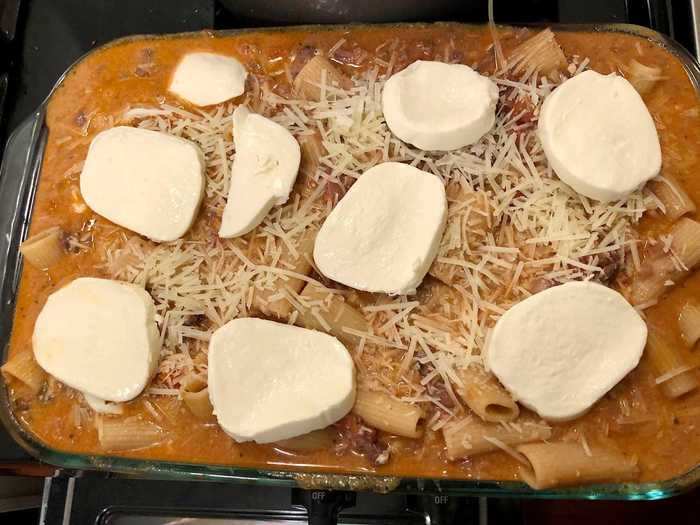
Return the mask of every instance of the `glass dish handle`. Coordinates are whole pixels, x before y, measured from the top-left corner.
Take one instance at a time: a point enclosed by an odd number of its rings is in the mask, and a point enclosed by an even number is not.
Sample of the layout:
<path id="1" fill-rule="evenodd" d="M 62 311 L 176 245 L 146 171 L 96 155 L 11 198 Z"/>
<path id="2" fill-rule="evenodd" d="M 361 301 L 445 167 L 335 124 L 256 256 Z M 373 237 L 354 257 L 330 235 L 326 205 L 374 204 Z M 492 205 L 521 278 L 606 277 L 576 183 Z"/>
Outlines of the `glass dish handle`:
<path id="1" fill-rule="evenodd" d="M 3 325 L 11 323 L 14 306 L 14 296 L 19 280 L 21 259 L 16 248 L 27 233 L 37 183 L 47 132 L 44 121 L 45 111 L 43 106 L 20 124 L 8 139 L 0 167 L 0 209 L 15 211 L 0 214 L 0 283 L 2 283 L 2 303 L 0 317 Z M 10 326 L 1 326 L 5 330 L 9 330 Z"/>
<path id="2" fill-rule="evenodd" d="M 695 48 L 695 57 L 700 63 L 700 0 L 691 0 L 691 22 L 693 34 L 693 40 Z"/>

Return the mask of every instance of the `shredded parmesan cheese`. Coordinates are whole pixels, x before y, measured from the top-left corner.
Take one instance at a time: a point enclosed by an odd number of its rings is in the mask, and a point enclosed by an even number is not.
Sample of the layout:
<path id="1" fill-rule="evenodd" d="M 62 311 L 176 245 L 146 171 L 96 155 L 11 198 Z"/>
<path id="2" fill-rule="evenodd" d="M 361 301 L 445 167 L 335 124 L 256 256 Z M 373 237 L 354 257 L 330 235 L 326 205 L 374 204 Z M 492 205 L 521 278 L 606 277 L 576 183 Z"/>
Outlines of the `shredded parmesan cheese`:
<path id="1" fill-rule="evenodd" d="M 685 372 L 693 369 L 695 367 L 688 365 L 676 368 L 662 375 L 655 378 L 655 384 L 661 384 Z"/>
<path id="2" fill-rule="evenodd" d="M 280 302 L 292 310 L 283 320 L 293 325 L 303 319 L 301 310 L 308 309 L 324 330 L 331 331 L 329 301 L 308 302 L 290 286 L 295 282 L 312 283 L 339 297 L 350 298 L 352 291 L 327 289 L 312 271 L 309 275 L 296 271 L 299 256 L 313 264 L 300 242 L 305 232 L 318 227 L 336 202 L 326 196 L 330 189 L 340 188 L 340 195 L 368 169 L 382 161 L 407 162 L 438 177 L 448 187 L 448 223 L 437 263 L 430 272 L 448 285 L 449 294 L 437 288 L 435 302 L 421 297 L 367 300 L 357 309 L 371 328 L 365 331 L 345 326 L 341 330 L 360 342 L 351 350 L 358 369 L 358 381 L 407 401 L 433 405 L 427 428 L 440 429 L 463 409 L 453 390 L 462 384 L 457 371 L 481 360 L 487 334 L 500 315 L 517 302 L 545 287 L 575 279 L 607 281 L 628 255 L 638 268 L 639 255 L 633 226 L 646 210 L 661 206 L 648 190 L 635 191 L 625 200 L 610 205 L 583 198 L 553 175 L 536 134 L 536 117 L 543 100 L 559 82 L 524 67 L 521 78 L 511 74 L 498 39 L 494 41 L 500 99 L 495 127 L 476 144 L 450 152 L 419 151 L 392 136 L 382 116 L 381 99 L 384 83 L 398 65 L 399 41 L 385 41 L 375 51 L 374 65 L 353 77 L 351 89 L 344 90 L 320 78 L 320 101 L 286 99 L 264 83 L 246 102 L 299 137 L 318 133 L 324 150 L 306 188 L 296 190 L 286 204 L 273 209 L 258 228 L 240 239 L 219 239 L 217 232 L 230 182 L 230 165 L 236 152 L 231 133 L 233 104 L 227 102 L 213 109 L 189 111 L 169 105 L 129 108 L 119 123 L 167 133 L 198 143 L 206 158 L 206 193 L 201 216 L 186 237 L 171 243 L 156 244 L 119 229 L 104 232 L 97 247 L 110 276 L 145 286 L 156 302 L 162 346 L 160 366 L 149 395 L 177 396 L 180 381 L 188 372 L 206 370 L 206 345 L 213 331 L 233 318 L 251 315 Z M 587 68 L 587 58 L 569 63 L 570 73 L 577 74 Z M 494 439 L 493 444 L 521 461 L 518 453 Z M 327 53 L 331 57 L 347 43 L 341 38 Z M 448 45 L 442 54 L 448 62 L 452 53 Z"/>
<path id="3" fill-rule="evenodd" d="M 502 441 L 494 437 L 483 436 L 484 440 L 489 442 L 507 454 L 515 459 L 519 462 L 524 465 L 531 465 L 527 459 L 524 455 L 520 453 L 512 447 L 506 444 Z"/>

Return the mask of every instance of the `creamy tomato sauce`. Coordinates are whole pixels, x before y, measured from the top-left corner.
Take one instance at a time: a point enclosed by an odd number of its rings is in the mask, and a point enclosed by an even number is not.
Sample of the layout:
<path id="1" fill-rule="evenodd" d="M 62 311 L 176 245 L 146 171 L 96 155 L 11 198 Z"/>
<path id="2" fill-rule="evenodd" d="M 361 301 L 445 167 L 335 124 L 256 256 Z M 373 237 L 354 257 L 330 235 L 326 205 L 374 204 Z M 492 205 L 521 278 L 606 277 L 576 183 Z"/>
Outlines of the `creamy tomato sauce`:
<path id="1" fill-rule="evenodd" d="M 90 139 L 130 106 L 156 106 L 161 103 L 182 104 L 166 92 L 171 73 L 181 56 L 190 51 L 209 51 L 235 56 L 252 72 L 271 76 L 281 88 L 288 88 L 285 70 L 294 54 L 308 46 L 328 51 L 341 37 L 347 42 L 333 58 L 349 73 L 361 67 L 355 63 L 362 54 L 373 53 L 379 44 L 394 39 L 403 43 L 398 69 L 417 59 L 432 59 L 449 52 L 452 59 L 474 66 L 486 74 L 493 69 L 492 42 L 487 30 L 451 25 L 421 27 L 399 28 L 387 27 L 324 31 L 312 34 L 298 31 L 244 33 L 236 36 L 217 36 L 207 33 L 185 37 L 130 40 L 98 50 L 74 67 L 50 99 L 47 118 L 49 133 L 33 215 L 30 235 L 57 224 L 68 232 L 83 232 L 95 221 L 104 225 L 108 221 L 81 207 L 78 188 L 79 164 L 84 160 Z M 291 453 L 268 446 L 235 442 L 215 424 L 203 423 L 192 416 L 177 398 L 149 396 L 149 401 L 165 414 L 160 423 L 169 439 L 148 449 L 118 453 L 124 456 L 143 459 L 232 465 L 248 467 L 336 472 L 370 472 L 385 475 L 511 480 L 517 479 L 517 462 L 505 453 L 495 452 L 452 463 L 445 458 L 441 433 L 428 431 L 422 441 L 383 436 L 395 444 L 390 462 L 378 467 L 359 454 L 327 452 Z M 584 436 L 592 444 L 600 439 L 611 440 L 623 451 L 638 458 L 642 481 L 660 480 L 679 475 L 700 462 L 700 390 L 675 401 L 664 398 L 655 383 L 655 375 L 644 357 L 639 366 L 584 416 L 568 423 L 553 423 L 553 441 Z M 556 35 L 566 55 L 590 58 L 590 67 L 602 73 L 619 71 L 633 57 L 647 65 L 660 67 L 664 80 L 645 100 L 658 128 L 663 152 L 663 171 L 675 175 L 695 202 L 700 204 L 700 119 L 697 115 L 698 97 L 679 60 L 656 44 L 631 35 L 618 34 L 561 32 Z M 103 454 L 94 425 L 75 426 L 69 414 L 81 397 L 64 386 L 50 384 L 51 395 L 33 397 L 15 384 L 11 385 L 15 417 L 47 446 L 63 451 L 94 455 Z M 68 255 L 46 273 L 24 264 L 9 355 L 31 351 L 31 337 L 35 319 L 50 293 L 78 276 L 107 276 L 94 249 Z M 650 319 L 665 328 L 679 348 L 683 346 L 677 326 L 678 311 L 688 298 L 700 296 L 700 275 L 695 275 L 673 289 L 657 305 L 645 311 Z M 660 232 L 669 225 L 663 217 L 646 217 L 640 226 L 642 235 Z M 140 397 L 126 405 L 125 416 L 140 414 L 150 417 Z M 504 50 L 513 45 L 517 30 L 502 30 Z M 700 365 L 700 350 L 686 355 L 691 365 Z"/>

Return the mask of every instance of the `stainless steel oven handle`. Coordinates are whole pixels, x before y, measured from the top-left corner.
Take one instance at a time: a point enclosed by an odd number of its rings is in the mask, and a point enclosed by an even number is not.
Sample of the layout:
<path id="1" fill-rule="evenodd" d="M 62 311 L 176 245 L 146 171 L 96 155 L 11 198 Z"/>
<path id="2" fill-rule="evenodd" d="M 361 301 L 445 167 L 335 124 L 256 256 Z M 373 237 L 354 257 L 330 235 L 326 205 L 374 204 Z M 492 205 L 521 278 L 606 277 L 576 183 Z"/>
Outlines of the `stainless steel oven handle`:
<path id="1" fill-rule="evenodd" d="M 691 15 L 692 19 L 691 22 L 693 31 L 693 35 L 695 47 L 695 56 L 698 61 L 700 61 L 700 0 L 691 0 Z"/>

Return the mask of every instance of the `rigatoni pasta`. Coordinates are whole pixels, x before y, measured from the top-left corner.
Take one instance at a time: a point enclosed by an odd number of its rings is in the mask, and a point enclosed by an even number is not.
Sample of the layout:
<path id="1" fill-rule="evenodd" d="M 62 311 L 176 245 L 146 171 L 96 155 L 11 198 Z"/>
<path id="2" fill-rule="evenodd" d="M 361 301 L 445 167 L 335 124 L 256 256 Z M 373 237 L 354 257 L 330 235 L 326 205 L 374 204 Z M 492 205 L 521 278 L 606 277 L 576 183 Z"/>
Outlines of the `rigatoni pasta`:
<path id="1" fill-rule="evenodd" d="M 149 447 L 157 444 L 165 438 L 165 435 L 161 428 L 154 424 L 137 417 L 121 418 L 104 416 L 106 417 L 99 417 L 96 422 L 98 433 L 98 438 L 101 445 L 106 451 L 116 451 L 135 450 Z"/>
<path id="2" fill-rule="evenodd" d="M 306 282 L 296 277 L 281 275 L 274 278 L 268 288 L 254 290 L 252 305 L 254 309 L 265 315 L 282 320 L 288 320 L 294 308 L 290 295 L 298 294 Z M 311 261 L 315 237 L 317 233 L 316 228 L 307 228 L 301 235 L 296 248 L 296 254 L 292 253 L 284 243 L 281 244 L 281 254 L 279 258 L 280 263 L 284 269 L 306 276 L 310 273 L 312 266 Z"/>
<path id="3" fill-rule="evenodd" d="M 418 425 L 423 416 L 423 412 L 420 407 L 414 404 L 405 403 L 392 398 L 387 394 L 360 389 L 358 390 L 353 412 L 363 419 L 369 425 L 392 434 L 416 439 L 422 435 L 422 428 Z"/>
<path id="4" fill-rule="evenodd" d="M 658 83 L 664 79 L 660 67 L 656 66 L 648 66 L 641 63 L 635 59 L 631 59 L 625 69 L 625 75 L 628 80 L 642 96 L 649 94 L 655 87 Z"/>
<path id="5" fill-rule="evenodd" d="M 700 338 L 700 304 L 695 300 L 691 299 L 684 304 L 679 314 L 678 322 L 681 336 L 686 343 L 692 348 Z"/>
<path id="6" fill-rule="evenodd" d="M 446 192 L 448 203 L 448 212 L 447 225 L 440 246 L 438 256 L 429 269 L 429 274 L 448 285 L 452 285 L 464 280 L 464 268 L 461 264 L 466 260 L 465 254 L 482 243 L 492 223 L 492 212 L 487 196 L 482 192 L 476 191 L 465 183 L 455 182 L 447 185 Z"/>
<path id="7" fill-rule="evenodd" d="M 190 412 L 198 418 L 204 420 L 213 421 L 214 417 L 213 412 L 213 408 L 209 396 L 206 378 L 201 375 L 192 373 L 187 376 L 182 382 L 180 392 L 180 396 Z"/>
<path id="8" fill-rule="evenodd" d="M 481 365 L 473 364 L 459 373 L 463 385 L 457 387 L 457 393 L 469 408 L 484 421 L 491 422 L 511 421 L 517 418 L 520 412 L 517 404 L 513 398 L 503 387 L 493 375 L 485 371 Z"/>
<path id="9" fill-rule="evenodd" d="M 551 435 L 551 427 L 545 423 L 530 419 L 520 420 L 516 423 L 509 424 L 505 423 L 486 423 L 475 417 L 468 417 L 458 421 L 447 424 L 442 431 L 446 446 L 447 457 L 452 460 L 481 454 L 524 443 L 549 439 Z"/>
<path id="10" fill-rule="evenodd" d="M 63 246 L 64 231 L 59 227 L 54 226 L 36 234 L 23 242 L 20 247 L 20 251 L 26 260 L 33 266 L 41 270 L 46 270 L 58 262 L 66 253 Z"/>
<path id="11" fill-rule="evenodd" d="M 693 270 L 700 262 L 700 223 L 694 220 L 687 218 L 681 218 L 674 224 L 669 233 L 672 237 L 671 244 L 671 248 L 679 260 L 683 267 L 687 270 Z"/>
<path id="12" fill-rule="evenodd" d="M 307 62 L 297 75 L 294 81 L 294 88 L 297 93 L 308 100 L 318 101 L 321 97 L 322 92 L 328 88 L 343 89 L 348 89 L 352 84 L 349 78 L 343 74 L 326 58 L 320 55 L 316 55 Z"/>
<path id="13" fill-rule="evenodd" d="M 666 173 L 649 182 L 649 188 L 663 204 L 665 217 L 671 220 L 676 220 L 685 215 L 696 211 L 696 205 L 676 178 L 669 173 Z"/>
<path id="14" fill-rule="evenodd" d="M 336 337 L 351 348 L 359 344 L 361 337 L 354 334 L 367 332 L 370 327 L 368 322 L 361 312 L 352 306 L 340 295 L 329 291 L 313 283 L 308 283 L 301 292 L 300 297 L 305 303 L 301 308 L 299 318 L 305 327 L 325 331 Z"/>
<path id="15" fill-rule="evenodd" d="M 312 194 L 314 189 L 317 185 L 316 181 L 322 157 L 325 151 L 320 135 L 316 130 L 313 133 L 301 136 L 298 140 L 301 152 L 301 159 L 300 168 L 296 184 L 300 189 L 301 196 L 305 199 L 309 198 Z"/>
<path id="16" fill-rule="evenodd" d="M 698 378 L 690 365 L 690 361 L 686 358 L 684 349 L 675 347 L 667 340 L 667 336 L 655 326 L 651 325 L 648 328 L 647 344 L 645 352 L 657 375 L 656 383 L 668 398 L 677 398 L 694 390 L 698 387 Z"/>
<path id="17" fill-rule="evenodd" d="M 689 272 L 694 269 L 700 262 L 700 223 L 691 219 L 683 217 L 673 224 L 667 235 L 662 236 L 662 239 L 650 248 L 632 282 L 629 292 L 631 304 L 645 304 L 655 301 L 670 288 L 688 276 Z"/>
<path id="18" fill-rule="evenodd" d="M 308 452 L 330 448 L 334 442 L 334 434 L 329 428 L 321 429 L 295 437 L 275 442 L 274 445 L 285 450 L 290 450 L 296 452 Z"/>
<path id="19" fill-rule="evenodd" d="M 545 29 L 526 40 L 514 49 L 508 57 L 508 63 L 513 73 L 518 74 L 539 72 L 552 78 L 556 78 L 557 73 L 564 70 L 567 65 L 567 60 L 553 32 L 549 29 Z"/>
<path id="20" fill-rule="evenodd" d="M 32 393 L 37 394 L 39 393 L 47 378 L 47 374 L 40 368 L 31 351 L 24 351 L 11 357 L 0 369 L 3 375 L 11 380 L 16 380 L 30 389 Z"/>
<path id="21" fill-rule="evenodd" d="M 517 446 L 517 451 L 527 459 L 528 465 L 520 467 L 520 478 L 534 489 L 545 489 L 570 485 L 592 483 L 607 481 L 625 481 L 635 479 L 639 473 L 639 469 L 634 458 L 629 458 L 616 450 L 610 448 L 594 446 L 586 450 L 580 443 L 568 442 L 558 443 L 534 443 Z"/>

